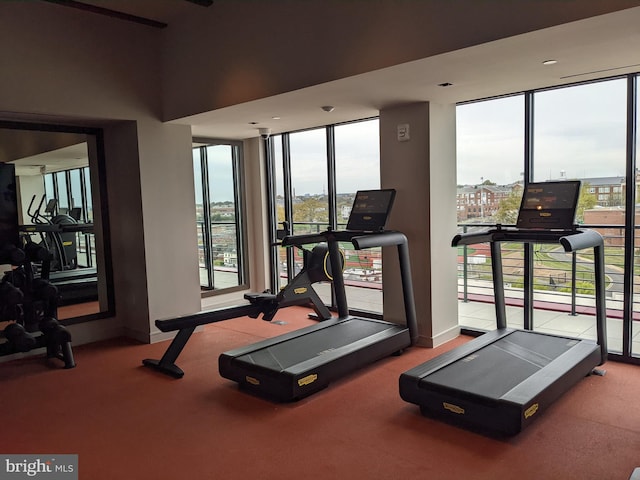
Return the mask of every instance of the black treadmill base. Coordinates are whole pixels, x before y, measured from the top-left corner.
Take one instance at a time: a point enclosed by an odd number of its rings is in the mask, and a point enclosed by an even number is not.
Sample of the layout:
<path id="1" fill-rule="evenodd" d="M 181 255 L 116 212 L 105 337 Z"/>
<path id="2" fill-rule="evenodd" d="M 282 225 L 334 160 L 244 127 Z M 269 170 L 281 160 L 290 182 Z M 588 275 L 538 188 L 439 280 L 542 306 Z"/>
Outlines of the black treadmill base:
<path id="1" fill-rule="evenodd" d="M 306 328 L 221 354 L 219 358 L 219 372 L 222 377 L 235 381 L 243 390 L 273 401 L 287 402 L 300 400 L 325 388 L 333 381 L 364 366 L 403 350 L 411 345 L 410 333 L 406 327 L 376 320 L 349 317 L 344 319 L 331 319 Z"/>
<path id="2" fill-rule="evenodd" d="M 402 374 L 399 381 L 400 395 L 404 400 L 419 406 L 423 415 L 492 436 L 514 436 L 537 418 L 549 405 L 591 372 L 600 362 L 600 347 L 592 342 L 508 329 L 501 329 L 486 334 Z M 466 378 L 460 378 L 461 367 L 465 369 Z M 550 351 L 556 350 L 554 343 L 562 348 L 551 355 Z M 518 341 L 527 347 L 518 349 Z M 503 355 L 505 361 L 495 361 Z M 505 346 L 514 350 L 505 352 Z"/>

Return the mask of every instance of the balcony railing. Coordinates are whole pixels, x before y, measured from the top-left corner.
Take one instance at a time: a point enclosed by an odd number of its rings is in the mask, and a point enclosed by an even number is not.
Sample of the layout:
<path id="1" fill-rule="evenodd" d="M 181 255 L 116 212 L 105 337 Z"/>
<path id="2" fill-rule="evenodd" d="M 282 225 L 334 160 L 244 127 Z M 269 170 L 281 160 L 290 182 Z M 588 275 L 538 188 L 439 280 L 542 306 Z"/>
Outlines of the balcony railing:
<path id="1" fill-rule="evenodd" d="M 560 245 L 534 244 L 533 265 L 533 275 L 534 308 L 569 312 L 574 315 L 595 313 L 593 258 L 592 252 L 587 250 L 566 254 Z M 459 298 L 464 301 L 476 301 L 493 302 L 493 289 L 491 271 L 491 260 L 488 244 L 458 246 L 458 288 Z M 583 226 L 598 231 L 603 235 L 605 247 L 605 276 L 607 304 L 607 316 L 613 318 L 622 318 L 624 283 L 624 226 L 600 225 Z M 523 244 L 506 242 L 501 245 L 503 264 L 506 304 L 519 306 L 523 304 L 524 261 Z M 462 233 L 495 227 L 491 224 L 460 224 L 457 229 Z M 638 302 L 633 301 L 633 312 L 639 311 Z M 638 282 L 634 277 L 634 291 L 638 290 Z"/>
<path id="2" fill-rule="evenodd" d="M 238 286 L 240 282 L 238 264 L 237 239 L 236 235 L 237 229 L 235 222 L 212 222 L 211 231 L 207 233 L 205 222 L 197 220 L 198 250 L 198 256 L 201 288 L 210 289 L 220 289 Z"/>

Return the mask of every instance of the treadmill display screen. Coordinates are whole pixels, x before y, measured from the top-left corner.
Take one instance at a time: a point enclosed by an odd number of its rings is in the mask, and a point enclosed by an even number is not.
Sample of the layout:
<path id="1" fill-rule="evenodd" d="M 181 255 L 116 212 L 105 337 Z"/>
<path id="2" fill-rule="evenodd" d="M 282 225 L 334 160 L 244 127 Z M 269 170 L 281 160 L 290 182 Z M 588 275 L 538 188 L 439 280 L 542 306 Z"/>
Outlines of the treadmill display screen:
<path id="1" fill-rule="evenodd" d="M 389 214 L 394 200 L 396 191 L 393 189 L 384 189 L 380 190 L 363 190 L 357 192 L 354 201 L 347 225 L 347 230 L 380 231 L 384 229 Z"/>
<path id="2" fill-rule="evenodd" d="M 574 227 L 575 214 L 579 196 L 580 186 L 580 181 L 561 181 L 557 182 L 549 182 L 531 183 L 525 186 L 517 222 L 517 228 L 557 229 L 570 230 Z"/>

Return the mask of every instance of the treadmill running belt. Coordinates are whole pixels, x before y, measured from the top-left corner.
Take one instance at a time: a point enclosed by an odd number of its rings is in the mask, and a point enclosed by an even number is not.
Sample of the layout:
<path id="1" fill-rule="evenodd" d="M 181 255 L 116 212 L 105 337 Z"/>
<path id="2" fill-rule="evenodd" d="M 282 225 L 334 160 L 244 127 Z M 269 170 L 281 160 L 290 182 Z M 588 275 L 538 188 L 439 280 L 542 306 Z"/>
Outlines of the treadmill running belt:
<path id="1" fill-rule="evenodd" d="M 497 400 L 516 386 L 578 343 L 577 340 L 561 337 L 545 336 L 541 342 L 540 334 L 533 332 L 514 331 L 514 332 L 459 360 L 429 375 L 423 382 L 480 395 Z"/>
<path id="2" fill-rule="evenodd" d="M 275 370 L 282 371 L 309 359 L 340 348 L 362 339 L 392 328 L 388 323 L 373 322 L 355 318 L 335 325 L 328 329 L 313 332 L 313 335 L 308 334 L 296 338 L 292 341 L 287 341 L 241 356 L 236 359 L 238 361 L 256 364 Z"/>

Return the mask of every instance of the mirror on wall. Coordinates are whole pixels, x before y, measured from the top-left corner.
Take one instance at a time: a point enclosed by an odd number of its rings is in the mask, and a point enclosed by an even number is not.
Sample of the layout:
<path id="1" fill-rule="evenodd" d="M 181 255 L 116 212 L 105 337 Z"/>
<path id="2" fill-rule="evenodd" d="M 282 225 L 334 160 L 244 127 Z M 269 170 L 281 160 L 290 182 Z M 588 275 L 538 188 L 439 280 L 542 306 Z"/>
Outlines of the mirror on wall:
<path id="1" fill-rule="evenodd" d="M 22 246 L 28 243 L 44 247 L 49 254 L 46 262 L 32 261 L 34 276 L 48 279 L 58 290 L 58 318 L 70 324 L 102 317 L 113 313 L 112 286 L 108 240 L 108 224 L 106 216 L 106 202 L 102 163 L 102 133 L 100 129 L 0 122 L 0 167 L 15 178 L 15 186 L 19 241 Z M 12 265 L 3 265 L 3 275 Z"/>

